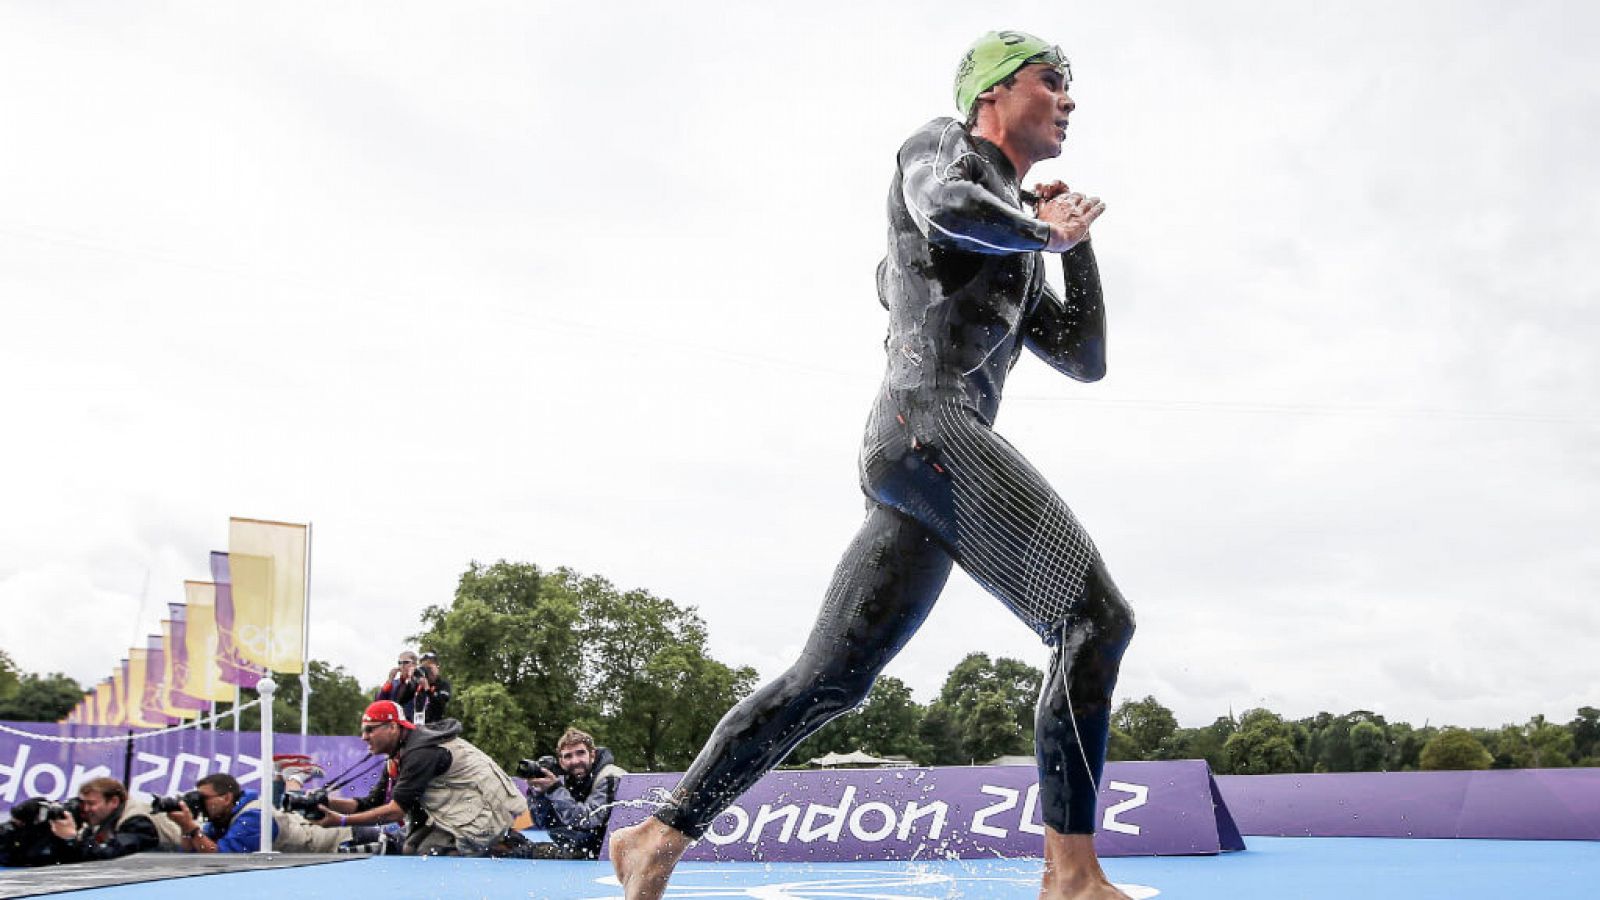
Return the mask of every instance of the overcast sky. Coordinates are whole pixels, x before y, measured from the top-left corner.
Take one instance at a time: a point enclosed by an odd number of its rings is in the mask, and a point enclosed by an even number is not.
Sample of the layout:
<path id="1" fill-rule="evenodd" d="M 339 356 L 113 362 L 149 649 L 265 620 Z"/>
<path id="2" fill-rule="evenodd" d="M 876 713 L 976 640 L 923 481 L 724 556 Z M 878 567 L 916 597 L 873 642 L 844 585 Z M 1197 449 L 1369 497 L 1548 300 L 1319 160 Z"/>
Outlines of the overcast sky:
<path id="1" fill-rule="evenodd" d="M 176 3 L 3 1 L 0 30 L 0 645 L 25 669 L 100 680 L 226 545 L 229 515 L 313 522 L 312 652 L 375 684 L 428 604 L 446 603 L 470 559 L 564 565 L 699 607 L 718 659 L 776 675 L 798 651 L 834 565 L 861 518 L 856 446 L 881 373 L 885 317 L 873 290 L 895 150 L 916 127 L 954 111 L 949 86 L 958 57 L 984 29 L 1021 28 L 1060 42 L 1074 62 L 1076 111 L 1064 154 L 1031 173 L 1104 196 L 1110 209 L 1094 228 L 1110 316 L 1109 377 L 1079 385 L 1024 357 L 996 426 L 1044 471 L 1090 531 L 1139 617 L 1119 696 L 1155 695 L 1190 726 L 1261 704 L 1291 717 L 1364 708 L 1416 723 L 1488 726 L 1600 704 L 1600 364 L 1600 290 L 1592 259 L 1600 242 L 1600 13 L 1589 3 L 673 3 Z M 974 649 L 1044 664 L 1038 639 L 959 574 L 921 633 L 889 670 L 930 701 L 951 666 Z"/>

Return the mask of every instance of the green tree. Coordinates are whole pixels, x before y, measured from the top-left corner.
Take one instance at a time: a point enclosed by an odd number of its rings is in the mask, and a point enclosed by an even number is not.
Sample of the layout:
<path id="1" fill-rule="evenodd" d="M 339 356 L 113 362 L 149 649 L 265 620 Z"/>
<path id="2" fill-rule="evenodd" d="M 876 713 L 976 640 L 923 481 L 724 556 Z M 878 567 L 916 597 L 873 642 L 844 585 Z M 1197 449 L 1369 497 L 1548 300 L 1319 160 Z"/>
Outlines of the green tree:
<path id="1" fill-rule="evenodd" d="M 619 760 L 626 760 L 635 770 L 680 771 L 688 766 L 723 714 L 751 690 L 756 680 L 756 672 L 748 667 L 733 669 L 711 658 L 701 645 L 664 643 L 651 654 L 641 673 L 611 687 L 602 685 L 597 689 L 611 701 L 608 714 L 595 725 Z"/>
<path id="2" fill-rule="evenodd" d="M 361 716 L 371 697 L 344 668 L 321 660 L 311 660 L 308 671 L 312 694 L 306 733 L 314 735 L 353 735 L 358 732 Z M 273 676 L 277 686 L 274 697 L 273 720 L 274 731 L 282 733 L 296 733 L 300 730 L 301 707 L 301 684 L 299 674 Z M 241 728 L 259 730 L 259 705 L 241 712 Z M 245 702 L 259 697 L 256 691 L 246 690 L 240 696 Z"/>
<path id="3" fill-rule="evenodd" d="M 1138 700 L 1126 700 L 1119 704 L 1112 716 L 1113 728 L 1123 733 L 1131 742 L 1130 756 L 1112 758 L 1142 760 L 1156 759 L 1160 746 L 1176 732 L 1178 727 L 1174 714 L 1150 695 Z"/>
<path id="4" fill-rule="evenodd" d="M 424 631 L 414 637 L 421 647 L 436 652 L 458 698 L 474 686 L 499 685 L 506 699 L 481 693 L 476 703 L 452 707 L 462 720 L 468 740 L 497 743 L 508 739 L 503 726 L 484 721 L 485 710 L 517 715 L 528 736 L 520 756 L 553 752 L 556 739 L 568 726 L 582 726 L 613 751 L 621 765 L 637 771 L 685 767 L 726 710 L 752 689 L 756 675 L 750 668 L 732 669 L 708 655 L 706 627 L 695 611 L 642 590 L 620 591 L 607 580 L 563 568 L 545 572 L 533 564 L 500 561 L 488 566 L 474 562 L 462 576 L 451 606 L 430 606 L 423 614 Z"/>
<path id="5" fill-rule="evenodd" d="M 0 720 L 40 722 L 54 722 L 66 716 L 85 696 L 81 685 L 64 674 L 54 673 L 42 676 L 34 673 L 26 673 L 18 677 L 8 696 L 0 698 Z"/>
<path id="6" fill-rule="evenodd" d="M 1265 774 L 1294 772 L 1300 769 L 1300 760 L 1295 748 L 1296 735 L 1295 728 L 1274 713 L 1264 709 L 1254 709 L 1246 712 L 1240 719 L 1238 731 L 1228 738 L 1224 745 L 1224 751 L 1229 771 L 1235 774 Z"/>
<path id="7" fill-rule="evenodd" d="M 981 762 L 999 755 L 1032 753 L 1035 706 L 1043 677 L 1041 672 L 1015 659 L 1003 658 L 992 660 L 985 653 L 971 653 L 956 665 L 947 677 L 938 701 L 950 710 L 957 727 L 960 748 L 956 763 Z"/>
<path id="8" fill-rule="evenodd" d="M 1387 763 L 1387 769 L 1394 771 L 1410 771 L 1420 768 L 1420 754 L 1427 741 L 1438 733 L 1438 729 L 1426 726 L 1422 728 L 1415 728 L 1409 724 L 1401 722 L 1390 724 L 1390 752 Z"/>
<path id="9" fill-rule="evenodd" d="M 1577 715 L 1567 726 L 1574 738 L 1573 756 L 1577 765 L 1592 766 L 1600 765 L 1600 759 L 1595 758 L 1600 755 L 1600 709 L 1589 706 L 1579 707 Z"/>
<path id="10" fill-rule="evenodd" d="M 916 758 L 919 763 L 926 765 L 958 765 L 968 763 L 962 749 L 958 711 L 944 701 L 936 701 L 927 708 L 918 729 L 918 736 L 924 749 L 924 755 Z"/>
<path id="11" fill-rule="evenodd" d="M 20 686 L 21 673 L 14 662 L 6 651 L 0 648 L 0 703 L 5 702 L 14 695 Z"/>
<path id="12" fill-rule="evenodd" d="M 1109 732 L 1107 753 L 1106 760 L 1111 761 L 1137 761 L 1145 759 L 1137 743 L 1128 733 L 1113 725 Z"/>
<path id="13" fill-rule="evenodd" d="M 925 760 L 929 753 L 920 736 L 925 710 L 913 700 L 910 688 L 901 680 L 892 676 L 880 676 L 861 706 L 834 719 L 800 744 L 789 757 L 790 763 L 798 765 L 829 752 L 850 752 L 857 749 L 876 756 L 903 756 L 919 761 Z"/>
<path id="14" fill-rule="evenodd" d="M 1543 715 L 1536 715 L 1523 726 L 1505 725 L 1496 733 L 1491 751 L 1494 757 L 1494 768 L 1541 768 L 1566 767 L 1572 764 L 1575 741 L 1572 733 L 1566 727 L 1548 722 Z"/>
<path id="15" fill-rule="evenodd" d="M 978 694 L 964 719 L 962 731 L 962 749 L 971 761 L 982 763 L 1002 755 L 1016 755 L 1028 753 L 1031 749 L 1031 735 L 1025 734 L 1017 722 L 1014 703 L 1002 691 L 990 690 Z"/>
<path id="16" fill-rule="evenodd" d="M 462 720 L 467 738 L 473 742 L 490 741 L 490 733 L 506 726 L 484 718 L 483 709 L 513 709 L 530 736 L 529 744 L 517 753 L 549 752 L 563 730 L 588 712 L 580 700 L 583 659 L 581 647 L 582 604 L 579 576 L 565 569 L 547 574 L 534 565 L 502 561 L 487 566 L 473 561 L 461 577 L 451 606 L 428 606 L 422 616 L 424 630 L 413 639 L 438 654 L 443 674 L 450 679 L 457 701 L 475 685 L 501 685 L 512 705 L 496 705 L 483 698 L 481 704 L 454 704 L 451 713 Z"/>
<path id="17" fill-rule="evenodd" d="M 1383 728 L 1376 721 L 1364 720 L 1352 724 L 1349 731 L 1352 770 L 1362 772 L 1383 771 L 1389 754 L 1389 741 Z"/>
<path id="18" fill-rule="evenodd" d="M 469 740 L 493 759 L 507 772 L 514 772 L 517 759 L 534 756 L 535 740 L 524 713 L 505 686 L 493 683 L 480 682 L 459 690 L 453 689 L 451 711 L 460 713 L 462 720 L 476 723 Z"/>
<path id="19" fill-rule="evenodd" d="M 1466 730 L 1455 728 L 1446 728 L 1429 740 L 1420 753 L 1420 767 L 1424 770 L 1479 770 L 1489 768 L 1493 758 L 1489 752 L 1479 740 Z"/>
<path id="20" fill-rule="evenodd" d="M 1217 718 L 1209 727 L 1190 729 L 1180 728 L 1162 742 L 1153 758 L 1161 760 L 1204 759 L 1215 773 L 1226 774 L 1231 772 L 1224 749 L 1225 743 L 1239 728 L 1231 715 Z"/>

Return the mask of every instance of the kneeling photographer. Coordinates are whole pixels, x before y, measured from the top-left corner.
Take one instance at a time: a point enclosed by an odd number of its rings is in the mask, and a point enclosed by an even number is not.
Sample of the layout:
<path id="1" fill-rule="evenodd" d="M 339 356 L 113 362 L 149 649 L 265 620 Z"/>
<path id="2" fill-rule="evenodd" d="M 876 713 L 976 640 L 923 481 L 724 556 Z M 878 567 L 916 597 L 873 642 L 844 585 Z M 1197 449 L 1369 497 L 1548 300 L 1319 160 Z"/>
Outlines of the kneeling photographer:
<path id="1" fill-rule="evenodd" d="M 377 825 L 404 820 L 409 824 L 402 853 L 416 855 L 484 855 L 491 845 L 502 838 L 526 805 L 513 782 L 486 754 L 460 737 L 461 723 L 449 718 L 423 727 L 412 724 L 394 701 L 382 700 L 370 704 L 362 719 L 361 736 L 372 754 L 389 756 L 378 782 L 364 799 L 328 798 L 323 808 L 328 814 L 316 823 L 324 828 Z"/>
<path id="2" fill-rule="evenodd" d="M 175 844 L 177 839 L 176 825 L 154 814 L 149 804 L 130 799 L 121 781 L 104 777 L 84 782 L 77 797 L 59 804 L 38 798 L 25 801 L 12 808 L 12 821 L 0 827 L 0 866 L 38 866 L 111 859 Z"/>
<path id="3" fill-rule="evenodd" d="M 534 826 L 548 831 L 551 841 L 534 843 L 515 854 L 530 858 L 567 859 L 597 859 L 620 777 L 627 773 L 616 765 L 609 748 L 597 747 L 591 735 L 570 727 L 557 742 L 557 759 L 523 760 L 517 774 L 527 778 L 529 807 Z"/>
<path id="4" fill-rule="evenodd" d="M 177 849 L 185 852 L 208 853 L 252 853 L 260 850 L 262 806 L 257 792 L 244 790 L 233 776 L 223 773 L 213 773 L 199 779 L 194 790 L 178 798 L 161 798 L 156 805 L 156 811 L 165 812 L 181 831 L 181 843 Z M 205 823 L 202 827 L 195 820 L 196 815 L 204 816 Z M 274 823 L 272 838 L 277 840 L 277 827 Z"/>

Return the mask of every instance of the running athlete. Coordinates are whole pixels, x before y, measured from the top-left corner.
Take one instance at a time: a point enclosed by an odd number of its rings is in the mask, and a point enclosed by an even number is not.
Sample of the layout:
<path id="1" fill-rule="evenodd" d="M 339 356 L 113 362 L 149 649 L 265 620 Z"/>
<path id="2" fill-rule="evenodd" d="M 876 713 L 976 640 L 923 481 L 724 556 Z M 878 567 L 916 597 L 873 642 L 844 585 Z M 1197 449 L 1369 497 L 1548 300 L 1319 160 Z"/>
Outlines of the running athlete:
<path id="1" fill-rule="evenodd" d="M 902 145 L 888 200 L 890 246 L 877 274 L 879 299 L 889 312 L 887 377 L 868 420 L 859 466 L 869 512 L 837 569 L 806 647 L 790 669 L 743 700 L 723 718 L 663 810 L 612 837 L 611 857 L 628 899 L 660 898 L 678 858 L 724 809 L 817 728 L 866 699 L 873 681 L 931 612 L 954 562 L 992 593 L 1051 647 L 1051 661 L 1037 707 L 1036 744 L 1046 836 L 1042 898 L 1125 897 L 1106 879 L 1093 852 L 1096 794 L 1107 745 L 1112 693 L 1122 655 L 1134 631 L 1133 617 L 1086 532 L 1040 474 L 992 428 L 1006 376 L 1025 346 L 1074 380 L 1095 381 L 1104 375 L 1104 309 L 1088 228 L 1105 210 L 1101 202 L 1053 181 L 1028 194 L 1020 185 L 1033 163 L 1059 155 L 1074 103 L 1067 93 L 1071 69 L 1059 49 L 1021 32 L 990 32 L 971 47 L 956 73 L 956 100 L 967 121 L 938 118 Z M 1043 252 L 1062 254 L 1065 296 L 1059 298 L 1045 280 Z"/>

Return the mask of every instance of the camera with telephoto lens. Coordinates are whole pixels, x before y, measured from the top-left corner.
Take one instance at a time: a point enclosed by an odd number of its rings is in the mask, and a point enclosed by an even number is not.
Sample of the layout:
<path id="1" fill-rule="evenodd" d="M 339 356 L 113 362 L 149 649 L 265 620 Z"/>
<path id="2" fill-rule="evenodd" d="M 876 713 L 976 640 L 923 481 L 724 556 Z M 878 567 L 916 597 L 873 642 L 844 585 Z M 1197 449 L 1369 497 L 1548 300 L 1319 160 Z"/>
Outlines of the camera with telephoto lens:
<path id="1" fill-rule="evenodd" d="M 44 807 L 46 820 L 56 820 L 70 818 L 76 822 L 81 821 L 80 813 L 82 802 L 81 797 L 73 797 L 61 803 L 47 803 Z"/>
<path id="2" fill-rule="evenodd" d="M 187 808 L 192 816 L 201 816 L 203 808 L 203 800 L 198 790 L 191 790 L 179 795 L 165 797 L 155 794 L 151 795 L 151 810 L 155 813 L 171 813 L 176 811 L 181 807 Z"/>
<path id="3" fill-rule="evenodd" d="M 309 821 L 316 821 L 325 817 L 326 813 L 320 808 L 328 802 L 329 792 L 324 789 L 304 792 L 286 792 L 282 798 L 280 806 L 285 812 L 296 812 Z"/>
<path id="4" fill-rule="evenodd" d="M 515 773 L 519 777 L 528 778 L 543 777 L 548 774 L 560 776 L 561 770 L 555 757 L 548 755 L 540 756 L 537 760 L 527 759 L 522 759 L 518 762 Z"/>

